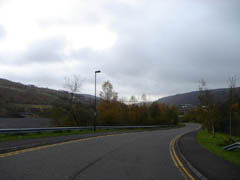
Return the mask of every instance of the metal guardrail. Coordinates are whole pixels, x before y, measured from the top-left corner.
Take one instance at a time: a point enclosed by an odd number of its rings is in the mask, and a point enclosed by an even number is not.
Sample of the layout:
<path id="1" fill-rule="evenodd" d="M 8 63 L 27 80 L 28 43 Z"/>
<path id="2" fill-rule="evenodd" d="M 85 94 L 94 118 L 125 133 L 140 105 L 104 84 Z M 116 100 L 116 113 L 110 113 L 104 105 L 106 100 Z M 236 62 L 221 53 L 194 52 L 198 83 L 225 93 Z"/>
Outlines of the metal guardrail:
<path id="1" fill-rule="evenodd" d="M 81 130 L 93 130 L 93 127 L 91 126 L 83 126 L 79 127 L 61 127 L 43 128 L 18 128 L 4 129 L 0 129 L 0 134 L 13 134 L 28 133 L 32 133 L 49 132 L 64 131 Z M 153 125 L 149 126 L 98 126 L 95 128 L 100 129 L 131 129 L 148 128 L 160 128 L 169 127 L 173 127 L 176 125 Z"/>
<path id="2" fill-rule="evenodd" d="M 233 144 L 232 144 L 224 147 L 224 149 L 229 151 L 233 150 L 238 149 L 240 150 L 240 142 L 238 142 Z"/>

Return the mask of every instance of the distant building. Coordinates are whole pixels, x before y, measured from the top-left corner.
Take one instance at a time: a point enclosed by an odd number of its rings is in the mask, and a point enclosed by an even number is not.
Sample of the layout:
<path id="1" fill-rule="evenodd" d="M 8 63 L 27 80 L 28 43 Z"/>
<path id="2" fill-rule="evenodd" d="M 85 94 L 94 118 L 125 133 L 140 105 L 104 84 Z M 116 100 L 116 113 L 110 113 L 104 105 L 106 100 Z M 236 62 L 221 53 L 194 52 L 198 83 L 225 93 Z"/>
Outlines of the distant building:
<path id="1" fill-rule="evenodd" d="M 196 107 L 195 105 L 189 104 L 180 104 L 178 107 L 180 114 L 181 115 L 185 116 L 184 115 L 185 113 L 192 109 Z"/>

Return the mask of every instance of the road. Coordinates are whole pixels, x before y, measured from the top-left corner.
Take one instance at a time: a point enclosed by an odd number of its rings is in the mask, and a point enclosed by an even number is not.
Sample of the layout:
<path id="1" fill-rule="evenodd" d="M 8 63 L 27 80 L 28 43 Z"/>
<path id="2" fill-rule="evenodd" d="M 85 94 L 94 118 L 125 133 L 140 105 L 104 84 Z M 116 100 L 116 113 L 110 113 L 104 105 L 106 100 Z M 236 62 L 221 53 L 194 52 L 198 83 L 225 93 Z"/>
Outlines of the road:
<path id="1" fill-rule="evenodd" d="M 184 179 L 175 166 L 170 156 L 169 147 L 170 141 L 176 136 L 182 133 L 199 127 L 199 125 L 193 124 L 189 124 L 185 127 L 174 129 L 130 133 L 86 139 L 58 145 L 36 149 L 31 149 L 24 152 L 20 152 L 4 157 L 0 157 L 0 180 L 7 180 L 58 180 L 92 180 L 96 179 L 111 180 L 119 179 L 130 180 L 144 180 L 142 179 L 150 180 L 157 179 L 182 180 Z"/>
<path id="2" fill-rule="evenodd" d="M 0 129 L 11 128 L 39 128 L 50 127 L 51 123 L 51 120 L 47 118 L 0 118 Z"/>

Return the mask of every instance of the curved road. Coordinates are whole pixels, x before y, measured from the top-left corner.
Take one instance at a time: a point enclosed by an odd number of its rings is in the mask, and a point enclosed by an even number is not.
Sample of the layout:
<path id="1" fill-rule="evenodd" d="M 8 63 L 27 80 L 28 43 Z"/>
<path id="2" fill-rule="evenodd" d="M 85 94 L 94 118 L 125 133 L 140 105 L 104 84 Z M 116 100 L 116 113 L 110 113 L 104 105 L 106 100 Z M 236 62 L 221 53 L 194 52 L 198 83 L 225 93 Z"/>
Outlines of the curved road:
<path id="1" fill-rule="evenodd" d="M 194 129 L 200 126 L 196 124 L 188 124 L 186 127 L 175 129 L 140 132 L 93 138 L 73 142 L 39 149 L 34 149 L 28 152 L 21 152 L 17 154 L 5 157 L 0 157 L 0 179 L 5 180 L 49 180 L 81 180 L 95 180 L 93 179 L 113 180 L 117 179 L 132 180 L 136 179 L 140 180 L 144 179 L 149 180 L 157 179 L 172 180 L 183 180 L 183 177 L 175 166 L 170 156 L 169 147 L 170 141 L 176 136 L 180 134 Z"/>

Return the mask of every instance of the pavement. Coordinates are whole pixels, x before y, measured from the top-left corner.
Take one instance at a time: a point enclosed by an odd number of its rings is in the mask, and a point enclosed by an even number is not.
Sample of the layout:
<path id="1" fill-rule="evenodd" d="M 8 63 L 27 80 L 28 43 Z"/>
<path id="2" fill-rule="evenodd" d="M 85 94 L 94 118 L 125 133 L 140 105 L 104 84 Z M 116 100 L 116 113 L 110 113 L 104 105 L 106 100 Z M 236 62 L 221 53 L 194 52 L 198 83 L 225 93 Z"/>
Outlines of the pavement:
<path id="1" fill-rule="evenodd" d="M 240 167 L 210 152 L 202 147 L 197 143 L 195 139 L 195 135 L 197 134 L 197 130 L 186 134 L 181 137 L 178 142 L 178 145 L 181 152 L 187 161 L 204 176 L 208 179 L 211 180 L 239 180 L 240 178 Z"/>
<path id="2" fill-rule="evenodd" d="M 49 180 L 79 180 L 95 180 L 113 180 L 118 179 L 135 180 L 152 180 L 156 179 L 171 180 L 183 180 L 185 179 L 176 167 L 171 157 L 169 149 L 169 145 L 172 139 L 178 135 L 194 129 L 201 126 L 195 124 L 188 124 L 187 126 L 180 128 L 174 129 L 150 131 L 118 134 L 115 134 L 97 137 L 90 137 L 83 139 L 78 139 L 62 143 L 43 146 L 2 154 L 0 154 L 0 180 L 43 180 Z"/>

